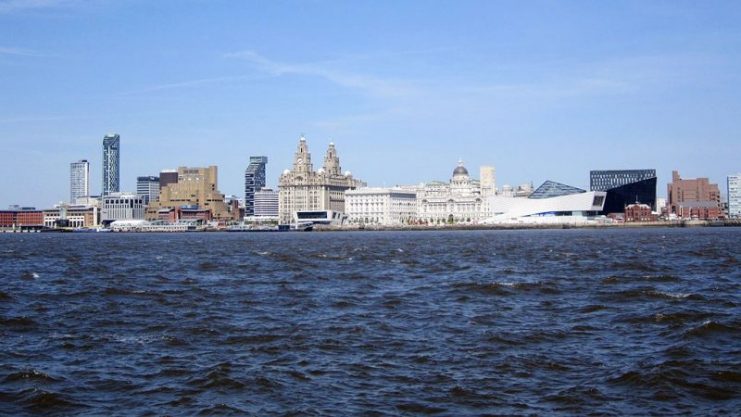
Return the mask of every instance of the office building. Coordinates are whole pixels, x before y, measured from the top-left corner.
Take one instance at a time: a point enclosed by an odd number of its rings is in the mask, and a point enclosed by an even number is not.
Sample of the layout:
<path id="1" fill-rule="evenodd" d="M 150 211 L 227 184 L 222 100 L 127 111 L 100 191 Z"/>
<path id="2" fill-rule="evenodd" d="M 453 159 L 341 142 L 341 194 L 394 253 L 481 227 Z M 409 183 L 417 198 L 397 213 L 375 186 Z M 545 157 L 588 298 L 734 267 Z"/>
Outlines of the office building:
<path id="1" fill-rule="evenodd" d="M 487 196 L 491 195 L 496 194 L 496 172 L 494 166 L 481 166 L 480 169 L 480 178 L 479 178 L 481 190 L 481 194 Z"/>
<path id="2" fill-rule="evenodd" d="M 264 188 L 259 191 L 256 191 L 254 197 L 254 217 L 263 217 L 278 218 L 279 214 L 279 192 L 268 188 Z"/>
<path id="3" fill-rule="evenodd" d="M 677 171 L 672 171 L 672 182 L 667 185 L 667 213 L 671 216 L 675 216 L 683 218 L 714 219 L 721 217 L 720 191 L 717 184 L 711 184 L 708 178 L 682 179 Z"/>
<path id="4" fill-rule="evenodd" d="M 741 173 L 734 175 L 727 176 L 727 190 L 728 194 L 727 198 L 728 214 L 729 218 L 741 218 Z"/>
<path id="5" fill-rule="evenodd" d="M 266 165 L 269 159 L 265 156 L 252 156 L 250 159 L 250 163 L 245 171 L 245 187 L 244 210 L 247 217 L 255 215 L 255 193 L 266 186 Z"/>
<path id="6" fill-rule="evenodd" d="M 607 191 L 603 214 L 623 213 L 626 206 L 632 204 L 639 203 L 648 205 L 655 211 L 657 210 L 656 197 L 657 178 L 655 169 L 636 169 L 632 170 L 590 170 L 590 191 Z"/>
<path id="7" fill-rule="evenodd" d="M 145 197 L 141 195 L 129 193 L 111 193 L 102 197 L 102 202 L 101 219 L 104 224 L 119 220 L 127 220 L 144 219 L 147 205 L 145 201 Z"/>
<path id="8" fill-rule="evenodd" d="M 501 191 L 500 195 L 506 197 L 527 197 L 534 192 L 534 188 L 532 183 L 523 183 L 518 186 L 514 187 L 508 184 L 504 184 Z"/>
<path id="9" fill-rule="evenodd" d="M 109 134 L 104 136 L 103 143 L 103 156 L 102 163 L 103 173 L 102 196 L 112 193 L 120 191 L 120 136 L 117 134 Z"/>
<path id="10" fill-rule="evenodd" d="M 299 211 L 330 211 L 338 213 L 345 213 L 345 191 L 365 186 L 363 182 L 355 179 L 349 171 L 342 173 L 338 156 L 334 144 L 330 143 L 324 159 L 324 165 L 318 171 L 314 171 L 306 140 L 302 135 L 294 156 L 294 160 L 292 169 L 284 171 L 279 180 L 279 221 L 284 224 L 291 223 L 294 219 L 294 214 Z"/>
<path id="11" fill-rule="evenodd" d="M 143 197 L 145 201 L 145 205 L 152 201 L 156 200 L 159 196 L 160 188 L 160 178 L 156 176 L 141 176 L 137 178 L 137 183 L 136 190 L 137 194 Z"/>
<path id="12" fill-rule="evenodd" d="M 83 227 L 87 228 L 99 226 L 100 222 L 100 211 L 97 206 L 87 206 L 62 204 L 50 209 L 43 210 L 44 215 L 43 219 L 44 227 L 51 228 L 58 228 L 62 227 L 77 228 Z"/>
<path id="13" fill-rule="evenodd" d="M 78 160 L 80 161 L 70 163 L 70 203 L 75 205 L 77 198 L 82 198 L 89 197 L 90 193 L 89 184 L 89 162 L 86 160 Z"/>
<path id="14" fill-rule="evenodd" d="M 27 229 L 39 229 L 43 227 L 43 222 L 44 216 L 43 211 L 37 210 L 33 207 L 18 207 L 7 210 L 0 210 L 0 228 Z"/>
<path id="15" fill-rule="evenodd" d="M 218 221 L 239 220 L 238 206 L 236 212 L 225 203 L 224 196 L 218 189 L 218 171 L 216 166 L 210 166 L 206 168 L 194 167 L 179 167 L 177 171 L 177 182 L 172 182 L 160 189 L 159 199 L 149 202 L 146 216 L 148 220 L 157 220 L 159 216 L 159 210 L 179 209 L 184 207 L 211 210 L 211 218 Z M 159 180 L 162 181 L 162 174 Z"/>
<path id="16" fill-rule="evenodd" d="M 412 224 L 416 223 L 417 215 L 417 195 L 415 191 L 398 188 L 376 188 L 364 187 L 345 191 L 345 204 L 348 221 L 353 224 L 388 226 L 395 226 Z"/>

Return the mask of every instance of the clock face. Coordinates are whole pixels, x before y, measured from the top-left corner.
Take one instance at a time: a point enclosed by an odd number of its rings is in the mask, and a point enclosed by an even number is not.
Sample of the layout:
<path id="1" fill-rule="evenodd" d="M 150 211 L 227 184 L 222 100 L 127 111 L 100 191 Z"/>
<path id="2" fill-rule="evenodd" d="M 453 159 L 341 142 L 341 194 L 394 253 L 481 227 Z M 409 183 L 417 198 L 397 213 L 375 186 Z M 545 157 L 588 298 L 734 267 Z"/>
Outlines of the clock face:
<path id="1" fill-rule="evenodd" d="M 303 159 L 299 157 L 298 159 L 297 157 L 297 164 L 301 164 L 303 163 Z"/>

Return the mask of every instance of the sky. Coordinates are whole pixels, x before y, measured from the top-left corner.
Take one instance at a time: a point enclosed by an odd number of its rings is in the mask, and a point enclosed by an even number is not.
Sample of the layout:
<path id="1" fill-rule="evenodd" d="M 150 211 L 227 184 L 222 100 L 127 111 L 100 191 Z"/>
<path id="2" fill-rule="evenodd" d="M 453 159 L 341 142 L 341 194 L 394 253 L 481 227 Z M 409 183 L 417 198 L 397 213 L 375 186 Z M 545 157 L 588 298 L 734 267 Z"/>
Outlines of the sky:
<path id="1" fill-rule="evenodd" d="M 343 169 L 374 187 L 448 179 L 460 159 L 475 178 L 481 165 L 495 165 L 498 185 L 539 184 L 548 179 L 588 189 L 590 169 L 657 169 L 659 198 L 664 196 L 674 168 L 685 178 L 708 177 L 726 193 L 726 176 L 741 171 L 741 1 L 375 1 L 75 0 L 0 0 L 0 147 L 3 157 L 0 179 L 0 209 L 14 203 L 45 208 L 69 198 L 69 163 L 83 158 L 91 161 L 91 193 L 100 194 L 102 179 L 102 138 L 111 131 L 121 135 L 121 189 L 135 191 L 136 176 L 153 175 L 169 167 L 218 165 L 221 193 L 243 195 L 244 171 L 251 155 L 267 155 L 268 186 L 276 187 L 280 173 L 291 166 L 300 135 L 305 135 L 315 168 L 320 168 L 328 143 L 335 142 Z"/>

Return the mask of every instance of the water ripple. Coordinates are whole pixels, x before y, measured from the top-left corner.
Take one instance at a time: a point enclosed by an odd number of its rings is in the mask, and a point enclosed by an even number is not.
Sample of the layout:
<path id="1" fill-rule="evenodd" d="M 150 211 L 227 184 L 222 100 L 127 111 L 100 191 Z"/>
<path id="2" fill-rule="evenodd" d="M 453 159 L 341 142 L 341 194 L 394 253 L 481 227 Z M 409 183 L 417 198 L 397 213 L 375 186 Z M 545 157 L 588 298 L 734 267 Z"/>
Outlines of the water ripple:
<path id="1" fill-rule="evenodd" d="M 304 233 L 174 234 L 0 234 L 0 415 L 296 415 L 353 415 L 376 416 L 417 415 L 736 415 L 741 406 L 741 276 L 738 251 L 741 229 L 685 229 Z"/>

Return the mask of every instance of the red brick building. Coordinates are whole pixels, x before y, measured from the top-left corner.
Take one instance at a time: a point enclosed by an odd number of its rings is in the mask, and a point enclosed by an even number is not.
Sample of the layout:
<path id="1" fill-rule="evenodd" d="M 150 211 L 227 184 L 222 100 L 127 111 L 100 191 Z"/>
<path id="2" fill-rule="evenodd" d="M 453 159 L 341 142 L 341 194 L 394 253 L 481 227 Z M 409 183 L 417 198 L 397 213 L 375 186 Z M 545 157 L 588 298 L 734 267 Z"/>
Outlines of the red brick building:
<path id="1" fill-rule="evenodd" d="M 653 214 L 650 206 L 645 204 L 636 203 L 625 206 L 624 213 L 624 222 L 648 222 L 657 221 L 658 217 L 656 214 Z"/>
<path id="2" fill-rule="evenodd" d="M 213 218 L 211 209 L 207 209 L 195 207 L 195 208 L 182 207 L 178 209 L 179 219 L 186 220 L 200 220 L 204 222 L 210 222 Z"/>
<path id="3" fill-rule="evenodd" d="M 714 219 L 721 217 L 720 193 L 718 185 L 709 183 L 709 178 L 682 179 L 677 171 L 673 171 L 672 176 L 672 182 L 667 185 L 667 211 L 669 215 L 673 214 L 683 218 Z"/>
<path id="4" fill-rule="evenodd" d="M 686 219 L 715 220 L 724 217 L 721 207 L 713 201 L 701 201 L 699 202 L 689 202 L 679 203 L 676 213 L 678 217 Z"/>
<path id="5" fill-rule="evenodd" d="M 0 227 L 9 228 L 18 227 L 41 228 L 44 224 L 44 213 L 40 210 L 0 210 Z"/>

